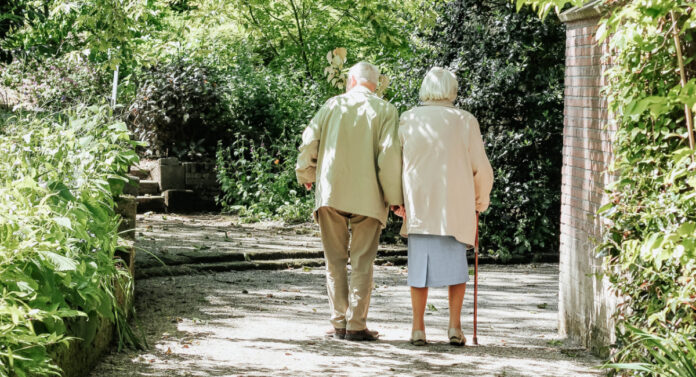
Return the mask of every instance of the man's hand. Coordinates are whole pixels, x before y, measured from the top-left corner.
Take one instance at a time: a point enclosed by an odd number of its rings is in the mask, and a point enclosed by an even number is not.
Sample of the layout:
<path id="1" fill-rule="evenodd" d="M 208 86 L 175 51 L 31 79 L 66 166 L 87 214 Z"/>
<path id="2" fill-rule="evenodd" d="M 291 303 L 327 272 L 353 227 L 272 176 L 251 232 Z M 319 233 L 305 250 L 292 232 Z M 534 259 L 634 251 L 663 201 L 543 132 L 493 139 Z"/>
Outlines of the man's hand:
<path id="1" fill-rule="evenodd" d="M 391 209 L 398 217 L 405 218 L 406 214 L 405 208 L 403 205 L 400 205 L 396 206 L 391 206 Z"/>
<path id="2" fill-rule="evenodd" d="M 307 191 L 310 191 L 312 188 L 313 184 L 311 183 L 305 183 L 304 185 Z"/>

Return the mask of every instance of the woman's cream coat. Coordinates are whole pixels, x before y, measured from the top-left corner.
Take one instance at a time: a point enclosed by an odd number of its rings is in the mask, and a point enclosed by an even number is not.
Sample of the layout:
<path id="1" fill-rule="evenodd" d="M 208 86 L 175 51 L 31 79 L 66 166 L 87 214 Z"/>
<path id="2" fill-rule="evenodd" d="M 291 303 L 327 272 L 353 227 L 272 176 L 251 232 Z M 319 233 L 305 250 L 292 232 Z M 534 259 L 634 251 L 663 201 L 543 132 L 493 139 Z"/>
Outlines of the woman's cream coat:
<path id="1" fill-rule="evenodd" d="M 432 101 L 403 113 L 400 119 L 399 136 L 403 151 L 403 190 L 407 219 L 401 232 L 405 236 L 409 234 L 448 235 L 455 237 L 459 242 L 474 246 L 476 229 L 476 213 L 486 210 L 489 204 L 489 196 L 493 182 L 493 171 L 485 152 L 478 122 L 472 114 L 456 108 L 448 101 Z"/>

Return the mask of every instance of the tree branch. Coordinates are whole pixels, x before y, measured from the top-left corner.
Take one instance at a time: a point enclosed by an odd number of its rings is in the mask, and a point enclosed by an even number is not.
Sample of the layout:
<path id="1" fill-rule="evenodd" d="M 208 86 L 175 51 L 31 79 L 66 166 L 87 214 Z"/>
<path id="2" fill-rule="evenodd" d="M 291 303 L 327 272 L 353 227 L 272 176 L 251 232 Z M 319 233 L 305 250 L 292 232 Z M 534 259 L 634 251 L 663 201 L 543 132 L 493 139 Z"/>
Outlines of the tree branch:
<path id="1" fill-rule="evenodd" d="M 289 0 L 293 11 L 299 39 L 300 45 L 301 54 L 305 64 L 306 72 L 309 78 L 312 79 L 311 67 L 306 53 L 306 48 L 303 35 L 303 29 L 299 17 L 297 8 L 293 0 Z"/>

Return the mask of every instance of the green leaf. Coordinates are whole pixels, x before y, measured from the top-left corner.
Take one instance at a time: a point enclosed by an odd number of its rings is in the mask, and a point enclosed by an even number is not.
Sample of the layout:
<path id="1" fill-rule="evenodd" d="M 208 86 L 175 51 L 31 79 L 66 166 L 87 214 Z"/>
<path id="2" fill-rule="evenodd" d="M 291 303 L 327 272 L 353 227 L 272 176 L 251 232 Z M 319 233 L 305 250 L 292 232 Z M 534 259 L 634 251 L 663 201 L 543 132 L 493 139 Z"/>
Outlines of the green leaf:
<path id="1" fill-rule="evenodd" d="M 55 222 L 59 225 L 70 230 L 72 230 L 72 224 L 70 220 L 66 217 L 55 217 L 54 219 L 54 223 Z"/>
<path id="2" fill-rule="evenodd" d="M 53 252 L 47 251 L 41 251 L 40 254 L 50 261 L 55 267 L 57 271 L 74 271 L 77 267 L 77 263 L 72 259 L 58 254 Z"/>

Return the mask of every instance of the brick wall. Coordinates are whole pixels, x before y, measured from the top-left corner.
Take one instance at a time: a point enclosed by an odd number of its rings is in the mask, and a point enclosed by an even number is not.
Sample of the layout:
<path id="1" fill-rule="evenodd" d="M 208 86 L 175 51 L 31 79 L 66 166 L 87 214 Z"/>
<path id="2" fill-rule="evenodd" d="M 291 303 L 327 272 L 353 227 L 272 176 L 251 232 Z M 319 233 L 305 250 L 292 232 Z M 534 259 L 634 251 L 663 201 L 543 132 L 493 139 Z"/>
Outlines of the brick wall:
<path id="1" fill-rule="evenodd" d="M 606 100 L 601 97 L 600 90 L 603 84 L 602 73 L 606 68 L 602 61 L 603 47 L 599 47 L 594 40 L 600 13 L 590 5 L 567 12 L 560 16 L 567 26 L 564 125 L 563 168 L 561 207 L 560 265 L 559 292 L 559 332 L 600 354 L 606 354 L 608 346 L 613 339 L 613 324 L 610 317 L 615 304 L 608 290 L 606 280 L 597 275 L 602 271 L 601 260 L 594 255 L 595 243 L 601 236 L 600 224 L 596 212 L 605 200 L 603 190 L 610 178 L 604 173 L 611 156 L 611 143 L 612 131 L 607 129 Z"/>

